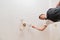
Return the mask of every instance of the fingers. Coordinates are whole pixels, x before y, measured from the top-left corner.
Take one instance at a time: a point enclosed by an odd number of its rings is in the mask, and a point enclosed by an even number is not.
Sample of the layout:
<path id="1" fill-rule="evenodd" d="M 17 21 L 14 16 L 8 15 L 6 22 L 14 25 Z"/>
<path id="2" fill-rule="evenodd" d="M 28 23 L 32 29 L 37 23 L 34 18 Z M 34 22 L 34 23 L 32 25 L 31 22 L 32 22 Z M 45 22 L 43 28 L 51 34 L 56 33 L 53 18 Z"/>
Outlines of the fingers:
<path id="1" fill-rule="evenodd" d="M 32 28 L 35 28 L 35 26 L 32 26 Z"/>

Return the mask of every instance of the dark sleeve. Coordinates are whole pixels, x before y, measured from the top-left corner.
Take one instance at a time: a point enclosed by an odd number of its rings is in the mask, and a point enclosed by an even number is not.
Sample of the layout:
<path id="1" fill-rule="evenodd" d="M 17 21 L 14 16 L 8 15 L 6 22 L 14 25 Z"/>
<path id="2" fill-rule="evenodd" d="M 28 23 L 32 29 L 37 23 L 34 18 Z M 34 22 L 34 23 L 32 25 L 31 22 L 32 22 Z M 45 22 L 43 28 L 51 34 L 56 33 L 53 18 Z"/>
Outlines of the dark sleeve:
<path id="1" fill-rule="evenodd" d="M 60 7 L 56 7 L 58 8 L 52 8 L 48 9 L 47 14 L 47 19 L 54 20 L 52 21 L 57 21 L 60 16 Z"/>
<path id="2" fill-rule="evenodd" d="M 49 10 L 48 8 L 47 14 L 52 15 L 55 13 L 56 9 L 54 8 L 50 8 Z"/>
<path id="3" fill-rule="evenodd" d="M 55 17 L 59 15 L 60 13 L 60 7 L 56 7 L 58 8 L 52 8 L 48 9 L 47 14 L 48 15 Z"/>

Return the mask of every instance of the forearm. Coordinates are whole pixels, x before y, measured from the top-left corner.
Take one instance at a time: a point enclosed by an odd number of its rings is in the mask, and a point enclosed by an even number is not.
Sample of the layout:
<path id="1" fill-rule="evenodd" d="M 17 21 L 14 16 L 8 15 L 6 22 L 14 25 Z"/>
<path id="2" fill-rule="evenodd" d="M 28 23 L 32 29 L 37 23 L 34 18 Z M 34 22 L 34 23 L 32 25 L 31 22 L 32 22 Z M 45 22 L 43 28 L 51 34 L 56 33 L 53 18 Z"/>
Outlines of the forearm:
<path id="1" fill-rule="evenodd" d="M 38 28 L 38 30 L 43 31 L 45 30 L 47 26 L 45 25 L 41 27 L 44 27 L 42 28 Z"/>
<path id="2" fill-rule="evenodd" d="M 56 7 L 60 6 L 60 0 L 59 2 L 56 6 Z"/>
<path id="3" fill-rule="evenodd" d="M 44 31 L 46 29 L 47 25 L 43 25 L 45 26 L 42 26 L 42 28 L 34 27 L 36 29 L 40 31 Z"/>

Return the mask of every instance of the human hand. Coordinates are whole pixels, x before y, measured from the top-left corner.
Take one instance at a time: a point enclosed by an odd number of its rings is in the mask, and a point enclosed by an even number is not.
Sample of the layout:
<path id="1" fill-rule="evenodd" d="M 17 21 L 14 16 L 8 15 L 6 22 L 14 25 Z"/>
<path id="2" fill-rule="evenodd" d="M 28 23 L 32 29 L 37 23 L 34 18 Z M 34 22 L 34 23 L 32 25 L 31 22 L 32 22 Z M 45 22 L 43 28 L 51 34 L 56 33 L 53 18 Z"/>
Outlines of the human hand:
<path id="1" fill-rule="evenodd" d="M 35 28 L 35 26 L 32 26 L 32 28 Z"/>

